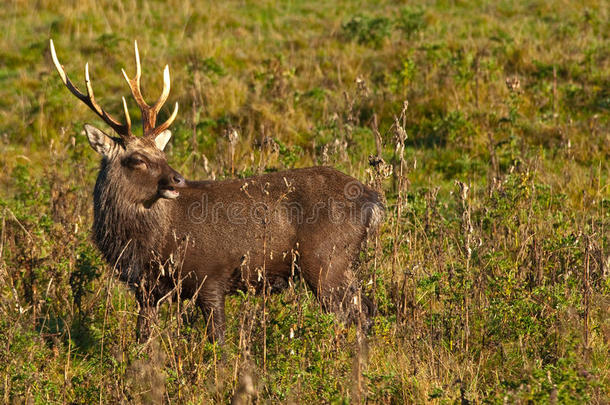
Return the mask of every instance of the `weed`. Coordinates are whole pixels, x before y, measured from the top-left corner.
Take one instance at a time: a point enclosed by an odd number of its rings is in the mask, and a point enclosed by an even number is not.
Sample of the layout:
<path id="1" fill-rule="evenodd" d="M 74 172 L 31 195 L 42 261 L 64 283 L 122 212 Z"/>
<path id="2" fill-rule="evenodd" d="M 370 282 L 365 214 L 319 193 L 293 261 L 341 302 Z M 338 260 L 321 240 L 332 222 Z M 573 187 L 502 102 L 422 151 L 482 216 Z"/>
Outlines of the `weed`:
<path id="1" fill-rule="evenodd" d="M 603 2 L 506 2 L 486 4 L 455 2 L 408 6 L 391 2 L 177 2 L 44 1 L 7 2 L 0 10 L 0 328 L 0 401 L 7 403 L 250 403 L 259 402 L 312 403 L 605 403 L 609 401 L 610 282 L 609 96 L 608 5 Z M 385 192 L 387 220 L 361 257 L 358 275 L 379 309 L 368 337 L 323 311 L 297 275 L 282 293 L 256 296 L 250 291 L 227 299 L 227 343 L 221 347 L 206 342 L 206 321 L 191 302 L 171 300 L 159 308 L 150 342 L 138 345 L 134 332 L 137 309 L 134 297 L 114 276 L 90 242 L 91 196 L 97 164 L 80 129 L 93 116 L 68 95 L 53 69 L 46 45 L 50 35 L 72 55 L 65 68 L 72 72 L 89 60 L 92 76 L 108 90 L 96 89 L 99 101 L 117 115 L 127 88 L 117 72 L 131 56 L 130 41 L 138 39 L 149 66 L 170 65 L 173 86 L 169 105 L 178 100 L 181 108 L 167 152 L 169 161 L 189 179 L 240 177 L 286 168 L 322 164 L 333 165 Z M 161 77 L 143 73 L 154 80 L 144 93 L 159 93 Z"/>

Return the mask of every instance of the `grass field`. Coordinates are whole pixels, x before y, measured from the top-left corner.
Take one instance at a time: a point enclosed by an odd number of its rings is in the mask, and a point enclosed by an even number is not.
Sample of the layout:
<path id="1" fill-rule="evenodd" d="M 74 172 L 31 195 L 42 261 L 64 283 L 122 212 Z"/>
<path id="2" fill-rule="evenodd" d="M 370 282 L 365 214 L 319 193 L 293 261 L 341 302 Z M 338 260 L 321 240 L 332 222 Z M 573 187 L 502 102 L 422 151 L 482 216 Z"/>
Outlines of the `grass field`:
<path id="1" fill-rule="evenodd" d="M 333 1 L 111 1 L 7 0 L 0 9 L 0 402 L 11 403 L 252 403 L 608 403 L 610 399 L 610 4 L 606 1 Z M 205 320 L 187 304 L 164 305 L 153 341 L 141 346 L 135 341 L 136 305 L 133 294 L 115 278 L 90 241 L 93 187 L 99 162 L 82 131 L 85 121 L 107 128 L 63 86 L 51 62 L 48 38 L 53 38 L 59 57 L 74 83 L 84 88 L 84 66 L 87 61 L 99 104 L 121 117 L 121 97 L 130 94 L 119 69 L 134 74 L 133 40 L 137 38 L 142 59 L 144 93 L 151 100 L 161 91 L 163 66 L 169 63 L 173 88 L 167 105 L 179 102 L 180 110 L 167 151 L 170 165 L 190 179 L 241 177 L 286 168 L 328 164 L 384 190 L 387 201 L 386 223 L 363 255 L 358 277 L 379 308 L 372 334 L 365 338 L 324 311 L 301 282 L 273 297 L 233 296 L 226 302 L 229 322 L 225 346 L 211 345 L 205 338 Z M 383 161 L 375 166 L 377 133 Z M 139 117 L 136 105 L 130 101 L 131 119 Z M 170 115 L 169 106 L 160 113 L 160 121 Z M 237 130 L 237 142 L 226 136 Z"/>

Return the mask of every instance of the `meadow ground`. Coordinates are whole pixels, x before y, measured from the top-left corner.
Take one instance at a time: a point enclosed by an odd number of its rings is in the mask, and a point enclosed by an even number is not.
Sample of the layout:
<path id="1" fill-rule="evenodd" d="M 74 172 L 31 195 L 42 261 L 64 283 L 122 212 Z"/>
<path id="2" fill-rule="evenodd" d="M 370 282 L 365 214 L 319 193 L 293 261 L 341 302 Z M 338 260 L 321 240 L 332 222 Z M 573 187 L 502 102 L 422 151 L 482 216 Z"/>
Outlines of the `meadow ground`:
<path id="1" fill-rule="evenodd" d="M 0 396 L 4 403 L 202 403 L 235 401 L 265 403 L 608 403 L 610 399 L 610 190 L 608 185 L 610 145 L 610 7 L 607 1 L 323 1 L 111 1 L 7 0 L 0 9 Z M 84 122 L 104 125 L 65 89 L 53 67 L 47 44 L 51 37 L 72 80 L 82 86 L 84 65 L 88 60 L 98 101 L 113 113 L 120 114 L 120 97 L 129 94 L 119 69 L 133 72 L 132 40 L 138 39 L 146 94 L 159 94 L 164 64 L 169 63 L 173 84 L 168 106 L 177 101 L 181 107 L 167 152 L 170 164 L 190 179 L 223 178 L 326 163 L 384 190 L 387 201 L 386 223 L 362 256 L 359 278 L 380 309 L 371 335 L 365 338 L 323 311 L 301 281 L 282 293 L 268 297 L 234 296 L 227 301 L 229 324 L 225 346 L 208 344 L 204 336 L 205 321 L 190 305 L 164 305 L 154 339 L 146 345 L 136 344 L 134 295 L 118 282 L 91 243 L 92 191 L 99 162 L 81 130 Z M 131 102 L 132 117 L 139 115 Z"/>

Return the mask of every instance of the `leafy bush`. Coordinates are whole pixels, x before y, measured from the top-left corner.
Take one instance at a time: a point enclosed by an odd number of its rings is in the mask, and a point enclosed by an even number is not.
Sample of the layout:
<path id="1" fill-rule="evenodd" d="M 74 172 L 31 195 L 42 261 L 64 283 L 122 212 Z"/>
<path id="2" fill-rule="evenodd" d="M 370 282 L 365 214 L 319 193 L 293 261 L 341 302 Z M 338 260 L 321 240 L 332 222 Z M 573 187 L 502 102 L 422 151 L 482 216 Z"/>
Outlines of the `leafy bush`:
<path id="1" fill-rule="evenodd" d="M 383 17 L 371 17 L 359 15 L 353 17 L 342 25 L 343 32 L 349 39 L 355 39 L 358 43 L 375 47 L 381 46 L 383 40 L 391 35 L 392 24 L 389 18 Z"/>

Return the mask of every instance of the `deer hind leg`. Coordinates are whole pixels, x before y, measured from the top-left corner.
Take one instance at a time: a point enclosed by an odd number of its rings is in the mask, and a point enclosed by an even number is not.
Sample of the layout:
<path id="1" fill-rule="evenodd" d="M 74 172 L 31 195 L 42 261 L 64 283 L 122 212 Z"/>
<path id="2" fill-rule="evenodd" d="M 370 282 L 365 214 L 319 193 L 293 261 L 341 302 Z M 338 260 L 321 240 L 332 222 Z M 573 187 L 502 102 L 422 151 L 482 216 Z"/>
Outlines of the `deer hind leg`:
<path id="1" fill-rule="evenodd" d="M 336 255 L 328 255 L 328 259 L 322 255 L 316 254 L 316 250 L 309 250 L 310 255 L 303 254 L 301 261 L 303 277 L 318 299 L 325 310 L 336 313 L 342 321 L 360 325 L 367 331 L 371 325 L 371 318 L 375 313 L 373 302 L 361 292 L 360 285 L 354 274 L 351 261 L 345 251 L 340 252 Z"/>

